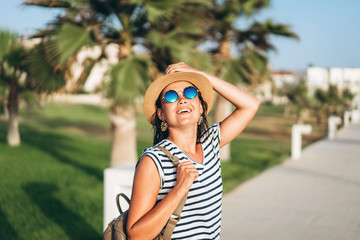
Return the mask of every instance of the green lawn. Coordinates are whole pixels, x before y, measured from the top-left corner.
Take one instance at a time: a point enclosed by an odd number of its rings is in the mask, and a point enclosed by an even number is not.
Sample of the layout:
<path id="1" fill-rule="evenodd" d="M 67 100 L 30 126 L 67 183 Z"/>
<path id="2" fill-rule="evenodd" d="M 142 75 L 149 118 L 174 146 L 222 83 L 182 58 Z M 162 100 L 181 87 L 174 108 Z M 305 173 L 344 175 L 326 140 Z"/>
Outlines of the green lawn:
<path id="1" fill-rule="evenodd" d="M 107 110 L 89 106 L 80 106 L 54 107 L 48 106 L 44 112 L 38 111 L 31 113 L 21 113 L 20 127 L 22 142 L 20 147 L 14 148 L 9 147 L 5 144 L 6 136 L 6 122 L 0 121 L 0 177 L 0 222 L 1 226 L 0 239 L 100 239 L 102 228 L 103 198 L 103 169 L 107 167 L 110 149 L 110 142 L 109 137 L 103 137 L 99 132 L 108 132 Z"/>
<path id="2" fill-rule="evenodd" d="M 0 239 L 101 239 L 103 223 L 103 170 L 108 167 L 111 144 L 110 135 L 110 126 L 107 109 L 84 105 L 50 104 L 43 110 L 29 111 L 21 111 L 20 115 L 21 147 L 12 148 L 6 145 L 6 135 L 7 123 L 0 118 Z M 291 119 L 283 117 L 281 108 L 262 106 L 254 120 L 242 135 L 232 143 L 232 161 L 222 164 L 222 170 L 225 192 L 229 191 L 245 180 L 286 159 L 290 153 L 290 135 Z M 152 129 L 140 113 L 137 123 L 138 136 L 138 155 L 145 148 L 152 144 Z M 305 145 L 319 138 L 323 132 L 322 128 L 306 140 Z"/>
<path id="3" fill-rule="evenodd" d="M 261 105 L 259 110 L 254 118 L 240 136 L 232 142 L 231 153 L 232 161 L 222 163 L 222 174 L 224 185 L 224 191 L 225 193 L 230 191 L 243 182 L 269 168 L 286 160 L 291 155 L 291 128 L 295 121 L 294 117 L 288 116 L 284 116 L 284 111 L 283 107 L 278 107 L 266 105 Z M 312 124 L 313 130 L 311 134 L 303 136 L 303 147 L 324 137 L 326 130 L 326 126 L 315 126 L 315 119 L 310 118 L 303 124 Z"/>

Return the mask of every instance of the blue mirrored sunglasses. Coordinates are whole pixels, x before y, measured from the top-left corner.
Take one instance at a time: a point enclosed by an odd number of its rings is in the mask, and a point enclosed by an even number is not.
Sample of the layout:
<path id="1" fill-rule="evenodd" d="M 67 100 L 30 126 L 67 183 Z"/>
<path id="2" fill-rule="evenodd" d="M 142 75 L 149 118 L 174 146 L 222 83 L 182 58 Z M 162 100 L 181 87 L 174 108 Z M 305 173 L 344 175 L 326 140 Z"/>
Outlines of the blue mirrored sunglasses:
<path id="1" fill-rule="evenodd" d="M 177 101 L 178 99 L 178 93 L 174 90 L 170 90 L 166 92 L 164 96 L 161 100 L 165 99 L 168 103 L 173 103 Z M 188 99 L 192 99 L 196 97 L 197 95 L 198 91 L 195 87 L 189 86 L 182 91 L 183 92 L 183 96 Z"/>

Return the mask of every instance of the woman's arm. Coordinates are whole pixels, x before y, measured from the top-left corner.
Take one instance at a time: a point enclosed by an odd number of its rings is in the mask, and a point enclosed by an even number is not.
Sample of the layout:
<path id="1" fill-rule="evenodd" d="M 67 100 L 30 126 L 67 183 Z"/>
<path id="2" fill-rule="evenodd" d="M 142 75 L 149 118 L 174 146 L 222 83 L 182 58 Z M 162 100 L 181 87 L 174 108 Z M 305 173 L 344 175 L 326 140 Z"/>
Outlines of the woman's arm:
<path id="1" fill-rule="evenodd" d="M 194 72 L 199 73 L 203 75 L 208 78 L 214 89 L 218 93 L 227 100 L 234 105 L 236 109 L 225 119 L 222 122 L 220 126 L 221 137 L 220 138 L 220 147 L 224 146 L 230 142 L 238 136 L 248 124 L 254 116 L 258 109 L 260 104 L 260 101 L 232 84 L 210 74 L 200 71 L 189 66 L 184 63 L 180 62 L 169 66 L 166 71 L 166 74 L 177 72 Z"/>
<path id="2" fill-rule="evenodd" d="M 177 168 L 177 182 L 174 188 L 155 206 L 156 201 L 160 186 L 160 177 L 155 164 L 149 156 L 144 156 L 140 161 L 135 173 L 131 200 L 127 224 L 127 232 L 129 239 L 153 239 L 159 234 L 176 208 L 183 197 L 189 190 L 193 182 L 197 178 L 198 173 L 193 163 L 188 161 L 184 163 L 179 164 Z"/>

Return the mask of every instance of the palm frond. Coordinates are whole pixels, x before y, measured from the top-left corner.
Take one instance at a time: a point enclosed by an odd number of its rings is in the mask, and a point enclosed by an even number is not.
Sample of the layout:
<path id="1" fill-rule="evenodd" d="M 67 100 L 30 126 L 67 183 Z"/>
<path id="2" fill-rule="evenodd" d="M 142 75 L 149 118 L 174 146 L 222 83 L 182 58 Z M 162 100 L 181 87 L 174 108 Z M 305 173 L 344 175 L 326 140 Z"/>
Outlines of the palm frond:
<path id="1" fill-rule="evenodd" d="M 162 33 L 155 30 L 154 30 L 150 32 L 148 37 L 149 37 L 151 43 L 155 48 L 160 49 L 165 52 L 166 49 L 171 52 L 171 54 L 177 58 L 182 58 L 183 55 L 191 49 L 192 49 L 195 43 L 195 41 L 191 39 L 186 37 L 180 29 L 176 29 L 174 30 L 169 32 L 165 34 Z"/>
<path id="2" fill-rule="evenodd" d="M 50 0 L 52 1 L 46 0 L 32 0 L 30 1 L 26 1 L 22 3 L 22 5 L 29 6 L 35 6 L 51 8 L 67 8 L 71 6 L 71 2 L 67 0 Z"/>
<path id="3" fill-rule="evenodd" d="M 219 76 L 226 81 L 227 81 L 234 84 L 235 83 L 241 82 L 246 83 L 250 78 L 250 74 L 247 72 L 245 67 L 243 63 L 240 59 L 234 58 L 228 58 L 224 63 L 221 69 L 220 75 Z"/>
<path id="4" fill-rule="evenodd" d="M 269 6 L 270 4 L 270 0 L 249 0 L 245 1 L 238 1 L 241 2 L 241 6 L 242 10 L 246 16 L 250 16 L 256 13 L 264 8 Z"/>
<path id="5" fill-rule="evenodd" d="M 268 60 L 267 56 L 253 48 L 248 48 L 243 49 L 242 54 L 240 58 L 231 58 L 225 61 L 224 65 L 219 76 L 229 82 L 236 83 L 238 82 L 243 83 L 249 86 L 255 86 L 263 82 L 269 78 L 270 72 L 268 66 Z"/>
<path id="6" fill-rule="evenodd" d="M 118 64 L 114 65 L 109 72 L 110 79 L 106 87 L 107 91 L 106 95 L 113 100 L 113 104 L 118 106 L 131 105 L 135 103 L 136 99 L 144 94 L 146 90 L 147 86 L 150 82 L 149 74 L 150 66 L 151 66 L 150 61 L 147 57 L 137 56 L 132 56 L 120 60 Z"/>
<path id="7" fill-rule="evenodd" d="M 81 48 L 93 45 L 95 42 L 92 37 L 91 33 L 91 29 L 83 27 L 76 26 L 72 24 L 68 23 L 64 23 L 53 38 L 47 42 L 47 46 L 49 50 L 50 55 L 53 60 L 54 65 L 59 65 L 63 67 L 68 59 L 76 54 Z"/>
<path id="8" fill-rule="evenodd" d="M 22 68 L 22 64 L 25 51 L 23 47 L 17 44 L 10 49 L 4 57 L 4 59 L 9 65 L 9 66 L 13 67 L 18 70 L 21 70 Z"/>
<path id="9" fill-rule="evenodd" d="M 291 30 L 291 26 L 290 25 L 275 23 L 270 19 L 267 19 L 263 24 L 264 29 L 270 34 L 287 37 L 292 38 L 298 40 L 299 38 L 299 37 L 296 33 Z"/>
<path id="10" fill-rule="evenodd" d="M 90 5 L 94 11 L 95 12 L 101 14 L 106 17 L 110 16 L 113 13 L 113 9 L 109 3 L 108 5 L 108 1 L 90 0 Z"/>
<path id="11" fill-rule="evenodd" d="M 212 59 L 210 55 L 199 51 L 195 49 L 191 49 L 185 54 L 183 58 L 176 60 L 184 62 L 191 66 L 195 68 L 211 74 L 214 74 L 214 65 Z"/>
<path id="12" fill-rule="evenodd" d="M 173 1 L 165 0 L 131 0 L 129 1 L 135 4 L 137 3 L 143 5 L 144 9 L 146 9 L 146 15 L 150 22 L 155 23 L 160 22 L 158 21 L 166 20 L 170 19 L 173 15 L 176 9 L 177 9 L 181 6 L 182 2 L 181 0 L 171 0 Z"/>
<path id="13" fill-rule="evenodd" d="M 251 64 L 252 68 L 256 70 L 259 74 L 261 76 L 263 76 L 267 74 L 268 72 L 268 57 L 262 53 L 258 51 L 257 51 L 254 49 L 248 48 L 244 50 L 242 56 L 243 59 L 247 59 Z"/>
<path id="14" fill-rule="evenodd" d="M 256 22 L 251 25 L 248 29 L 244 30 L 234 30 L 234 38 L 236 43 L 239 44 L 247 43 L 252 45 L 254 47 L 263 50 L 263 51 L 274 50 L 276 49 L 274 45 L 270 42 L 270 36 L 275 35 L 289 37 L 294 39 L 298 39 L 297 34 L 292 31 L 290 26 L 282 24 L 277 24 L 272 22 L 272 20 L 267 20 L 263 22 Z"/>
<path id="15" fill-rule="evenodd" d="M 53 91 L 57 90 L 61 88 L 65 85 L 65 82 L 63 74 L 60 70 L 55 70 L 53 66 L 52 67 L 48 60 L 47 62 L 47 58 L 45 50 L 45 46 L 42 44 L 38 44 L 32 49 L 26 58 L 25 63 L 28 69 L 29 77 L 32 81 L 35 86 L 39 88 L 40 91 Z"/>
<path id="16" fill-rule="evenodd" d="M 0 29 L 0 60 L 14 47 L 19 46 L 18 41 L 18 36 L 16 33 L 9 30 L 4 30 Z"/>

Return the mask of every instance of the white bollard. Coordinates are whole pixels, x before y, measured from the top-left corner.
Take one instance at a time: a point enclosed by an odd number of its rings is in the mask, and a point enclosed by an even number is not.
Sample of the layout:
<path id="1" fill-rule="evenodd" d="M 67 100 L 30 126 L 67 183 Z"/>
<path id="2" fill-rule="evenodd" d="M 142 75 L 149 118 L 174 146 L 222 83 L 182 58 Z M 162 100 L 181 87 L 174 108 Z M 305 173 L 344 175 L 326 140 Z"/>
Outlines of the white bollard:
<path id="1" fill-rule="evenodd" d="M 345 111 L 344 116 L 344 127 L 348 127 L 350 123 L 351 112 L 349 111 Z"/>
<path id="2" fill-rule="evenodd" d="M 360 114 L 359 110 L 352 110 L 351 113 L 351 119 L 352 123 L 357 123 L 359 122 Z"/>
<path id="3" fill-rule="evenodd" d="M 340 123 L 341 125 L 341 118 L 336 116 L 330 116 L 328 120 L 328 137 L 329 139 L 333 139 L 335 138 L 335 134 L 337 130 L 337 127 Z"/>
<path id="4" fill-rule="evenodd" d="M 291 157 L 293 160 L 297 160 L 299 159 L 301 155 L 302 141 L 302 134 L 307 134 L 311 133 L 312 129 L 311 125 L 307 125 L 297 124 L 292 126 L 292 132 L 291 151 Z"/>
<path id="5" fill-rule="evenodd" d="M 135 166 L 131 165 L 132 166 L 124 166 L 104 169 L 104 223 L 103 221 L 104 227 L 104 231 L 108 224 L 108 223 L 119 215 L 119 212 L 117 208 L 115 200 L 118 193 L 124 193 L 130 198 L 131 196 L 132 186 L 135 169 Z"/>

